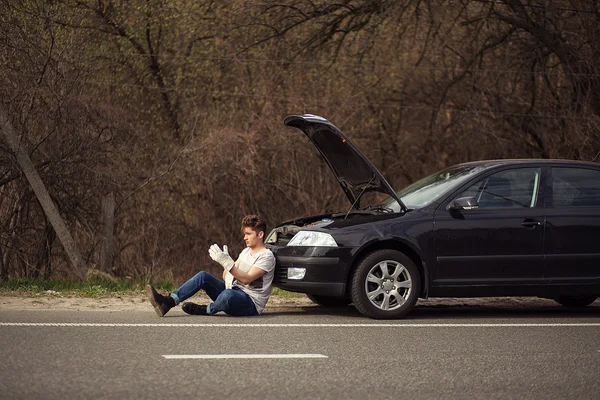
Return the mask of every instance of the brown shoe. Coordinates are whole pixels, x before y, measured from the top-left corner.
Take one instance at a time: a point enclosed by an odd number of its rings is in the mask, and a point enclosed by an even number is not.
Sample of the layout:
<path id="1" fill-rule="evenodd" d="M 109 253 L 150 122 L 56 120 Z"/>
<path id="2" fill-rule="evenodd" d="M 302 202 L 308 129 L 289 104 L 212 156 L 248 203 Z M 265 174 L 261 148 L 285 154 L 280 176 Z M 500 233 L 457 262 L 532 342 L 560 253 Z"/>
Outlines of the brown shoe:
<path id="1" fill-rule="evenodd" d="M 169 310 L 175 306 L 175 300 L 169 296 L 164 296 L 158 293 L 151 285 L 146 285 L 146 293 L 150 302 L 154 308 L 156 312 L 159 317 L 163 317 Z"/>
<path id="2" fill-rule="evenodd" d="M 208 315 L 207 310 L 207 306 L 205 305 L 199 305 L 191 302 L 187 302 L 182 305 L 182 310 L 186 313 L 192 315 Z"/>

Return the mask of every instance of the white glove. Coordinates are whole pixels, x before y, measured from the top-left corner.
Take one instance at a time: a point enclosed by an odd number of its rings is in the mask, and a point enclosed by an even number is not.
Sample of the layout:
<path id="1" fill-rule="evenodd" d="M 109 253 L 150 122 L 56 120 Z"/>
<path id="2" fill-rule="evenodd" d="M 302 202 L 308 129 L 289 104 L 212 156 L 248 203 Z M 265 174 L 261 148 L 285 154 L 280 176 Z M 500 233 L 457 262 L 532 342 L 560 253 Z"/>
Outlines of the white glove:
<path id="1" fill-rule="evenodd" d="M 209 255 L 214 261 L 218 262 L 222 266 L 225 271 L 229 272 L 233 267 L 235 263 L 233 259 L 228 255 L 228 249 L 226 245 L 224 245 L 224 250 L 222 250 L 217 244 L 213 244 L 209 249 Z"/>
<path id="2" fill-rule="evenodd" d="M 227 272 L 225 272 L 225 288 L 227 289 L 231 289 L 233 284 L 234 277 L 231 273 Z"/>
<path id="3" fill-rule="evenodd" d="M 231 289 L 233 284 L 234 276 L 229 272 L 225 271 L 224 274 L 225 285 L 226 289 Z M 223 248 L 223 252 L 229 255 L 227 245 L 224 245 Z"/>

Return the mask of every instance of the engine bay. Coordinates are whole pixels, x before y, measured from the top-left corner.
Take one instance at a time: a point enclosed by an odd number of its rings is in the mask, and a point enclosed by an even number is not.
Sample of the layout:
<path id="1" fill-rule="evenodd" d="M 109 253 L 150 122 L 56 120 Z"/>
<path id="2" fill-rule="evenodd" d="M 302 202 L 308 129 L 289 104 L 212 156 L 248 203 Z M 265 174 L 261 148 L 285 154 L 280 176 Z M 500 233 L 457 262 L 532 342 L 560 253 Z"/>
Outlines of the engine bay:
<path id="1" fill-rule="evenodd" d="M 264 243 L 277 246 L 286 246 L 289 241 L 303 228 L 328 224 L 332 222 L 331 214 L 324 216 L 311 217 L 304 219 L 298 219 L 279 226 L 273 229 Z"/>

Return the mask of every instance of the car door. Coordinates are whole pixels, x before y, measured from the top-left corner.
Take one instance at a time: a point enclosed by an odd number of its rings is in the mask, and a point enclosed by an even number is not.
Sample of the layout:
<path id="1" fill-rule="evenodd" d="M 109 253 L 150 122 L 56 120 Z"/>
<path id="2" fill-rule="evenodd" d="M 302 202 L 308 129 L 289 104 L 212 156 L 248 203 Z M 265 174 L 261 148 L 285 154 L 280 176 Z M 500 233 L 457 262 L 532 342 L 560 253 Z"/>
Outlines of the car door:
<path id="1" fill-rule="evenodd" d="M 517 168 L 509 168 L 486 175 L 464 190 L 459 191 L 437 209 L 435 214 L 434 243 L 437 265 L 437 275 L 434 284 L 495 284 L 538 281 L 542 279 L 544 269 L 543 240 L 544 216 L 543 205 L 538 200 L 542 198 L 542 169 L 539 165 Z M 478 202 L 478 208 L 469 210 L 451 211 L 448 207 L 454 200 L 462 197 L 471 197 Z"/>
<path id="2" fill-rule="evenodd" d="M 545 247 L 546 261 L 545 278 L 555 281 L 571 281 L 600 279 L 600 170 L 589 167 L 552 166 L 547 192 L 551 192 L 547 199 L 547 217 Z"/>

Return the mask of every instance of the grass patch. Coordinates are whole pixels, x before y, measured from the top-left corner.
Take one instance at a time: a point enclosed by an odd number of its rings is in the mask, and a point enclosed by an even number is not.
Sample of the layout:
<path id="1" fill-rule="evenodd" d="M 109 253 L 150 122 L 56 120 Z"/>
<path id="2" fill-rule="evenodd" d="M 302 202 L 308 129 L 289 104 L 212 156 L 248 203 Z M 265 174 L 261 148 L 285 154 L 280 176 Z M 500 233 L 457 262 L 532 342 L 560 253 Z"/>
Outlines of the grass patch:
<path id="1" fill-rule="evenodd" d="M 293 298 L 302 297 L 305 295 L 301 293 L 292 292 L 288 291 L 275 287 L 273 287 L 272 291 L 272 295 L 275 295 L 280 296 L 286 298 Z"/>
<path id="2" fill-rule="evenodd" d="M 36 280 L 27 278 L 12 279 L 0 282 L 0 293 L 4 294 L 17 293 L 23 295 L 33 295 L 42 293 L 65 295 L 69 296 L 98 297 L 113 294 L 139 294 L 143 293 L 146 283 L 141 281 L 136 281 L 120 278 L 110 279 L 100 276 L 94 276 L 87 280 L 83 281 L 77 281 L 50 279 L 40 279 Z M 154 285 L 158 290 L 169 292 L 175 290 L 175 285 L 171 282 L 159 282 Z"/>

